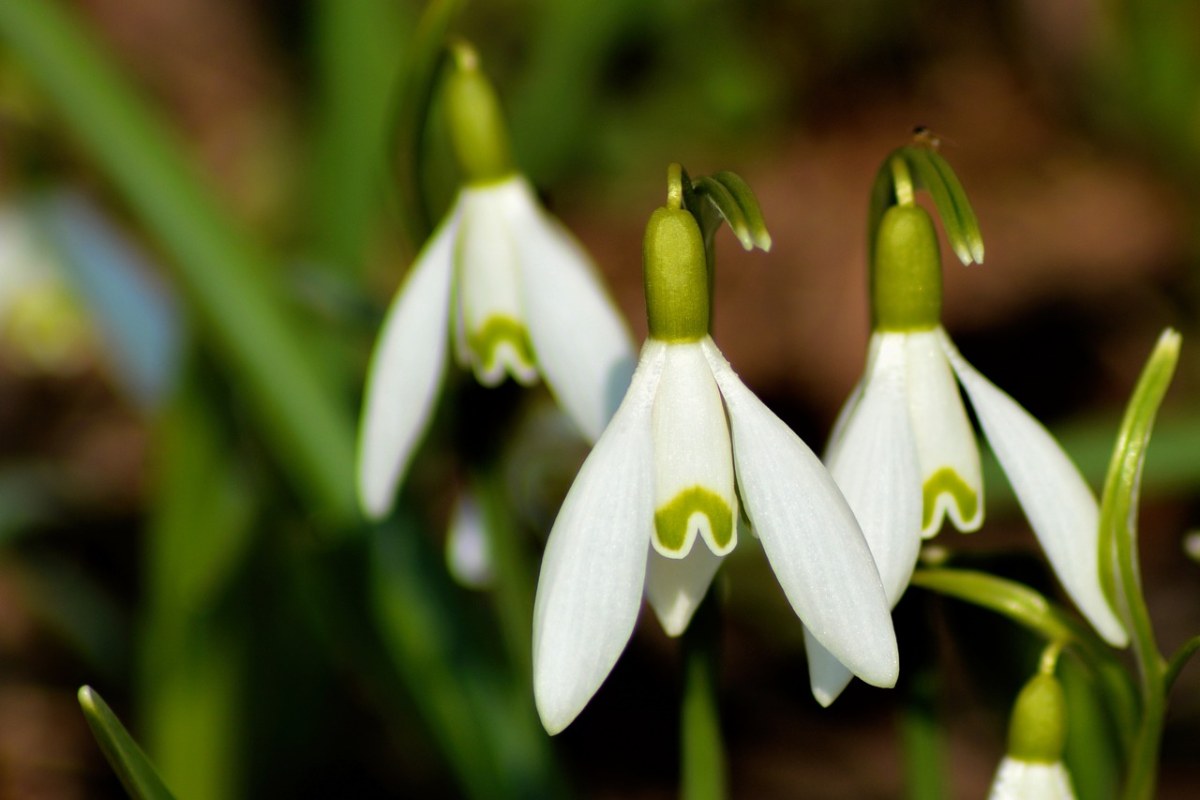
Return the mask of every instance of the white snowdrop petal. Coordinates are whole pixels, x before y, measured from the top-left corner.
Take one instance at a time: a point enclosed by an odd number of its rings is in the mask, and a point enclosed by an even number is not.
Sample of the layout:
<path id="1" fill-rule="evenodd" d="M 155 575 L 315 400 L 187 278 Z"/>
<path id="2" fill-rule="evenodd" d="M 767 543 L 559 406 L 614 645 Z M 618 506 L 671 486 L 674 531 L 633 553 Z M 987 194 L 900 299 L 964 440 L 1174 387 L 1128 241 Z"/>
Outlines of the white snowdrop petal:
<path id="1" fill-rule="evenodd" d="M 908 364 L 907 387 L 910 411 L 923 483 L 923 534 L 928 537 L 937 533 L 945 516 L 949 516 L 955 527 L 964 532 L 977 530 L 983 521 L 983 490 L 978 448 L 954 375 L 941 348 L 939 329 L 904 334 Z"/>
<path id="2" fill-rule="evenodd" d="M 1001 763 L 989 792 L 988 800 L 1076 800 L 1068 771 L 1061 762 L 1047 763 L 1028 762 L 1005 756 Z"/>
<path id="3" fill-rule="evenodd" d="M 1013 399 L 985 378 L 961 356 L 947 336 L 941 333 L 942 345 L 970 399 L 985 435 L 1009 481 L 1050 563 L 1068 594 L 1102 637 L 1115 646 L 1124 646 L 1128 641 L 1127 633 L 1105 597 L 1100 583 L 1099 560 L 1099 509 L 1095 497 L 1076 467 L 1049 432 Z"/>
<path id="4" fill-rule="evenodd" d="M 608 675 L 632 633 L 642 596 L 653 513 L 652 480 L 651 409 L 663 362 L 662 346 L 650 343 L 645 347 L 625 400 L 583 464 L 553 525 L 542 561 L 534 608 L 533 655 L 535 701 L 543 724 L 551 735 L 562 730 L 576 717 Z"/>
<path id="5" fill-rule="evenodd" d="M 488 386 L 498 385 L 508 373 L 521 383 L 532 384 L 538 379 L 523 311 L 516 239 L 524 233 L 511 229 L 511 209 L 523 202 L 524 181 L 515 177 L 502 182 L 462 189 L 460 193 L 462 218 L 454 255 L 457 278 L 457 299 L 462 324 L 460 352 L 466 353 L 479 381 Z"/>
<path id="6" fill-rule="evenodd" d="M 742 384 L 710 339 L 702 343 L 727 406 L 732 432 L 736 477 L 740 495 L 770 563 L 791 605 L 818 641 L 865 682 L 880 686 L 893 686 L 898 673 L 897 647 L 886 597 L 869 550 L 853 514 L 827 470 L 803 442 Z"/>
<path id="7" fill-rule="evenodd" d="M 913 432 L 906 403 L 906 363 L 904 334 L 876 334 L 862 397 L 853 415 L 845 424 L 840 448 L 827 462 L 830 472 L 855 514 L 876 564 L 890 605 L 894 606 L 907 587 L 917 560 L 921 539 L 922 485 Z"/>
<path id="8" fill-rule="evenodd" d="M 675 637 L 682 634 L 687 627 L 696 609 L 703 599 L 723 559 L 713 554 L 709 547 L 694 547 L 686 557 L 681 559 L 667 558 L 651 548 L 648 563 L 646 581 L 646 596 L 667 635 Z"/>
<path id="9" fill-rule="evenodd" d="M 596 441 L 627 389 L 635 361 L 634 348 L 626 325 L 606 292 L 588 255 L 561 224 L 541 209 L 528 186 L 524 185 L 520 202 L 514 201 L 509 210 L 519 258 L 520 280 L 524 317 L 539 367 L 551 392 L 589 441 Z"/>
<path id="10" fill-rule="evenodd" d="M 445 368 L 452 275 L 452 251 L 459 224 L 459 208 L 457 203 L 420 253 L 389 308 L 368 369 L 359 435 L 358 482 L 360 502 L 368 517 L 380 518 L 390 510 L 396 489 L 407 467 L 415 445 L 428 423 Z"/>
<path id="11" fill-rule="evenodd" d="M 652 420 L 655 455 L 655 491 L 656 535 L 652 543 L 661 555 L 680 558 L 689 554 L 698 535 L 716 555 L 726 555 L 736 544 L 737 501 L 734 491 L 734 473 L 728 424 L 718 387 L 699 343 L 667 344 L 661 382 L 655 399 Z"/>
<path id="12" fill-rule="evenodd" d="M 857 407 L 844 424 L 839 446 L 827 460 L 829 470 L 856 516 L 876 564 L 890 606 L 894 607 L 907 587 L 918 557 L 921 540 L 921 480 L 905 395 L 905 334 L 884 333 L 873 336 L 866 377 Z M 828 652 L 805 628 L 806 646 L 811 687 L 815 698 L 824 706 L 831 704 L 850 682 L 851 672 Z"/>
<path id="13" fill-rule="evenodd" d="M 806 625 L 804 631 L 806 657 L 809 671 L 810 688 L 814 697 L 822 707 L 828 707 L 846 689 L 853 677 L 852 672 L 827 650 L 813 635 Z"/>

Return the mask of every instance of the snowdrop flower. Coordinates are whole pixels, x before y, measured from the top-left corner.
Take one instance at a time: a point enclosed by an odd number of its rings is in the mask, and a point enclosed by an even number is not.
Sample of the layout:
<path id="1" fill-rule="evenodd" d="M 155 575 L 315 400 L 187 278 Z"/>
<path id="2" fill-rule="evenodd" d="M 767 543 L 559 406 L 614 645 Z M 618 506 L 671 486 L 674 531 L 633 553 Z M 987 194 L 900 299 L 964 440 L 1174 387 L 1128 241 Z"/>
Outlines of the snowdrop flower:
<path id="1" fill-rule="evenodd" d="M 1051 673 L 1041 672 L 1022 689 L 1015 704 L 1010 728 L 1008 752 L 1001 762 L 988 795 L 989 800 L 1076 800 L 1070 777 L 1062 762 L 1063 750 L 1066 732 L 1066 706 L 1062 687 Z"/>
<path id="2" fill-rule="evenodd" d="M 983 431 L 1057 576 L 1079 609 L 1108 642 L 1123 647 L 1128 636 L 1100 588 L 1097 500 L 1081 475 L 1048 431 L 1015 401 L 980 374 L 959 353 L 940 324 L 942 277 L 937 235 L 930 215 L 910 199 L 887 210 L 879 224 L 871 270 L 872 333 L 864 376 L 839 415 L 825 460 L 858 518 L 874 556 L 890 602 L 895 605 L 909 583 L 922 540 L 937 533 L 946 518 L 963 533 L 979 529 L 983 519 L 983 490 L 978 447 L 958 389 L 964 389 Z M 810 637 L 808 652 L 813 693 L 825 706 L 834 700 L 850 680 L 850 672 Z"/>
<path id="3" fill-rule="evenodd" d="M 722 560 L 736 545 L 740 502 L 792 607 L 824 646 L 865 681 L 882 687 L 895 684 L 899 660 L 885 594 L 855 517 L 827 471 L 805 444 L 740 381 L 708 334 L 709 304 L 704 247 L 693 215 L 677 206 L 657 210 L 649 222 L 643 250 L 649 334 L 624 400 L 580 470 L 552 527 L 541 568 L 534 610 L 534 684 L 536 703 L 545 728 L 553 734 L 568 726 L 606 678 L 632 634 L 644 592 L 668 635 L 679 635 L 686 627 Z"/>
<path id="4" fill-rule="evenodd" d="M 491 86 L 479 69 L 473 52 L 460 45 L 445 91 L 456 154 L 467 178 L 451 208 L 420 253 L 390 307 L 369 366 L 359 444 L 359 493 L 363 510 L 376 519 L 388 512 L 414 449 L 429 420 L 442 380 L 451 337 L 459 364 L 472 369 L 480 383 L 493 387 L 509 376 L 526 385 L 542 379 L 587 439 L 598 438 L 628 382 L 634 361 L 632 341 L 619 314 L 607 296 L 586 253 L 561 224 L 543 211 L 527 181 L 513 169 L 497 100 Z"/>

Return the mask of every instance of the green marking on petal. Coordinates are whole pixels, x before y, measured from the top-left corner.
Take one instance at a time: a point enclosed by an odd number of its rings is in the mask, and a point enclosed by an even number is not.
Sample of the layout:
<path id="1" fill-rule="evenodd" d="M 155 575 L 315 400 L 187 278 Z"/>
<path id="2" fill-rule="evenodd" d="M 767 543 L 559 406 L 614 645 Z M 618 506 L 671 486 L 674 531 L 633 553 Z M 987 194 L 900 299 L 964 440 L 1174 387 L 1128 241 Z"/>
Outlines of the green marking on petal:
<path id="1" fill-rule="evenodd" d="M 933 516 L 939 496 L 943 494 L 949 494 L 957 506 L 960 518 L 964 520 L 970 520 L 976 515 L 978 507 L 978 496 L 952 468 L 944 467 L 937 471 L 925 481 L 923 489 L 923 516 L 922 527 L 927 529 L 933 521 Z"/>
<path id="2" fill-rule="evenodd" d="M 708 518 L 714 540 L 719 550 L 718 555 L 726 553 L 734 543 L 733 513 L 727 502 L 713 491 L 700 486 L 694 486 L 680 492 L 668 503 L 655 512 L 655 537 L 659 550 L 665 555 L 674 554 L 685 555 L 683 549 L 688 537 L 688 530 L 693 514 L 701 514 Z"/>
<path id="3" fill-rule="evenodd" d="M 532 371 L 535 367 L 536 362 L 527 328 L 520 322 L 510 317 L 495 315 L 490 317 L 478 328 L 467 332 L 467 345 L 475 358 L 484 370 L 491 370 L 496 366 L 497 350 L 501 344 L 507 343 L 519 359 Z"/>

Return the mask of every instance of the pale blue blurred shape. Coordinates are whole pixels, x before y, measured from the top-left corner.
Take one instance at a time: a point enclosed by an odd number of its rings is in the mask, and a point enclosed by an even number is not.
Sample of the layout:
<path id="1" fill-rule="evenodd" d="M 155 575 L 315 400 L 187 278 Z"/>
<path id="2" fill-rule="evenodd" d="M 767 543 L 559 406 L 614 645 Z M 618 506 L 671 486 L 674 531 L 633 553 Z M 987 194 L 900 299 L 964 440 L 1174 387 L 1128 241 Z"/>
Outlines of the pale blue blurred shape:
<path id="1" fill-rule="evenodd" d="M 38 215 L 48 239 L 61 256 L 65 277 L 72 283 L 108 342 L 115 379 L 144 411 L 158 407 L 170 392 L 179 371 L 184 332 L 177 301 L 157 275 L 146 256 L 83 195 L 66 189 L 49 193 L 37 205 Z"/>

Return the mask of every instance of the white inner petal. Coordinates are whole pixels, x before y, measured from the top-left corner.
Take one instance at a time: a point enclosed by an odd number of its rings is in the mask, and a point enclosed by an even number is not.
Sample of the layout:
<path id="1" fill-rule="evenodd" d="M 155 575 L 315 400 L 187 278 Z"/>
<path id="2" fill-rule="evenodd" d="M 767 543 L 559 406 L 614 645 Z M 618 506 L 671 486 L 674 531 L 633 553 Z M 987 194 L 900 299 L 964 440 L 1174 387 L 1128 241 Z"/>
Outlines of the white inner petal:
<path id="1" fill-rule="evenodd" d="M 736 543 L 735 522 L 737 511 L 729 430 L 719 390 L 698 343 L 668 344 L 662 377 L 653 407 L 653 429 L 655 465 L 656 550 L 668 558 L 681 558 L 689 553 L 698 535 L 714 554 L 723 555 L 731 551 Z"/>
<path id="2" fill-rule="evenodd" d="M 923 536 L 936 535 L 947 515 L 961 532 L 976 531 L 982 523 L 983 493 L 978 447 L 953 373 L 939 342 L 936 330 L 905 334 L 908 365 L 907 380 L 909 406 L 923 483 Z"/>
<path id="3" fill-rule="evenodd" d="M 538 374 L 532 358 L 522 305 L 517 251 L 514 238 L 519 232 L 511 230 L 508 208 L 521 198 L 519 183 L 511 182 L 462 190 L 462 220 L 455 252 L 459 322 L 455 332 L 461 337 L 457 349 L 459 356 L 466 355 L 479 381 L 486 385 L 497 385 L 508 374 L 525 384 L 536 382 Z"/>
<path id="4" fill-rule="evenodd" d="M 680 636 L 687 627 L 696 609 L 703 599 L 723 559 L 715 555 L 707 547 L 694 547 L 685 558 L 665 558 L 652 548 L 649 555 L 646 578 L 646 596 L 668 636 Z"/>

